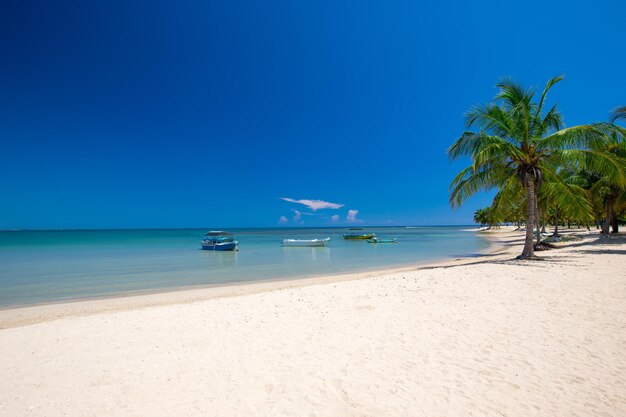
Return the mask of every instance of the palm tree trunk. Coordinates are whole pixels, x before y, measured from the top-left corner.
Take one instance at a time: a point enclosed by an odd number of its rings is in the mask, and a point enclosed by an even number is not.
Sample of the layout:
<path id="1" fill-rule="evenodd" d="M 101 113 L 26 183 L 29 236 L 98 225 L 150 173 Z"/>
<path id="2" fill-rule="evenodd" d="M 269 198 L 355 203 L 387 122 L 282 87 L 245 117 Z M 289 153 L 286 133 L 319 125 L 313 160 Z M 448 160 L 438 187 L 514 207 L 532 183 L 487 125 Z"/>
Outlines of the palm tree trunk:
<path id="1" fill-rule="evenodd" d="M 541 218 L 541 233 L 546 233 L 545 224 L 545 208 L 544 210 L 540 210 Z"/>
<path id="2" fill-rule="evenodd" d="M 526 230 L 524 247 L 522 253 L 518 258 L 521 259 L 531 259 L 535 258 L 533 240 L 533 231 L 536 201 L 535 186 L 535 181 L 533 175 L 526 173 L 524 179 L 526 187 L 527 200 L 526 219 Z"/>
<path id="3" fill-rule="evenodd" d="M 605 211 L 606 209 L 606 217 L 602 226 L 602 231 L 601 233 L 607 236 L 609 235 L 609 228 L 612 223 L 614 214 L 613 213 L 613 198 L 609 197 L 606 200 Z"/>
<path id="4" fill-rule="evenodd" d="M 557 237 L 559 236 L 558 231 L 559 221 L 558 214 L 559 212 L 558 205 L 555 209 L 555 229 L 552 236 Z"/>
<path id="5" fill-rule="evenodd" d="M 541 239 L 540 232 L 539 221 L 540 217 L 539 214 L 538 202 L 536 198 L 535 201 L 535 228 L 537 233 L 536 240 L 536 244 L 539 245 Z"/>
<path id="6" fill-rule="evenodd" d="M 610 215 L 611 213 L 610 220 L 611 232 L 614 233 L 618 233 L 619 229 L 618 213 L 615 209 L 617 197 L 619 195 L 615 194 L 612 194 L 610 200 L 609 205 L 610 203 Z M 607 215 L 607 219 L 608 221 L 608 217 Z M 608 211 L 607 214 L 608 216 Z"/>

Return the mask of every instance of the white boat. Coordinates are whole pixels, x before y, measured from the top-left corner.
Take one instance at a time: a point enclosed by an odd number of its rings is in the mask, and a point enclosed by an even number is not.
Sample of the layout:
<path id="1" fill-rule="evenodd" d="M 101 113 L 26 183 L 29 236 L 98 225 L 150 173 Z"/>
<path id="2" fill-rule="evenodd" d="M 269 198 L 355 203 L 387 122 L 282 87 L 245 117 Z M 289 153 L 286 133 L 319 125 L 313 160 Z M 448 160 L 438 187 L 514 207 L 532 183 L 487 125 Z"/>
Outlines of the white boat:
<path id="1" fill-rule="evenodd" d="M 298 247 L 320 247 L 327 246 L 328 242 L 330 241 L 330 237 L 325 239 L 284 239 L 282 243 L 283 246 Z"/>

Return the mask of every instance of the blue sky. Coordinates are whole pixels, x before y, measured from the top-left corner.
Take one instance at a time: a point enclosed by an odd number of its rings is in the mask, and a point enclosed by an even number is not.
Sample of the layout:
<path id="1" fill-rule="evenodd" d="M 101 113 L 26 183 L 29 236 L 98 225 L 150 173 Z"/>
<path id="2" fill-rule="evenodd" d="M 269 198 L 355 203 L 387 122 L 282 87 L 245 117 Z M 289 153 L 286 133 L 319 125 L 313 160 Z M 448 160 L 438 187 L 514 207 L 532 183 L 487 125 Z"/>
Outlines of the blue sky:
<path id="1" fill-rule="evenodd" d="M 444 3 L 336 1 L 186 1 L 28 2 L 8 0 L 0 9 L 0 228 L 211 227 L 452 224 L 469 224 L 474 210 L 489 203 L 489 193 L 476 196 L 455 212 L 448 205 L 449 183 L 464 162 L 449 163 L 445 148 L 464 131 L 463 113 L 474 104 L 488 101 L 495 95 L 494 83 L 504 75 L 540 89 L 551 76 L 565 74 L 566 80 L 551 90 L 550 103 L 558 103 L 568 125 L 606 120 L 611 109 L 626 104 L 626 58 L 623 52 L 624 1 L 448 2 Z M 336 205 L 321 208 L 298 200 L 318 200 Z"/>

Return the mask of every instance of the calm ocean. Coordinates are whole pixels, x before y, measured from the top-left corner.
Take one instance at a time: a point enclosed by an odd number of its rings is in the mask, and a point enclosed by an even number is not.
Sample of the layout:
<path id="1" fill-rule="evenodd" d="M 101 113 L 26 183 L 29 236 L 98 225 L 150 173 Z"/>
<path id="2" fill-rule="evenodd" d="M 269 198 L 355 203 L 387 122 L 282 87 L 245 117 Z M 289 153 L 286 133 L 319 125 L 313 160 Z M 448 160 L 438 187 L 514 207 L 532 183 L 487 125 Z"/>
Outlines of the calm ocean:
<path id="1" fill-rule="evenodd" d="M 471 256 L 488 247 L 489 243 L 475 233 L 466 231 L 469 227 L 442 227 L 386 228 L 364 228 L 369 232 L 374 232 L 380 237 L 397 237 L 400 244 L 370 244 L 364 241 L 350 241 L 340 238 L 348 229 L 333 228 L 301 229 L 230 229 L 240 242 L 240 252 L 217 252 L 201 250 L 199 242 L 207 230 L 91 230 L 69 231 L 0 231 L 0 307 L 66 300 L 190 286 L 262 280 L 278 278 L 296 278 L 327 274 L 354 272 L 391 266 L 398 266 L 451 257 Z M 281 241 L 285 238 L 321 238 L 332 237 L 327 248 L 282 248 Z"/>

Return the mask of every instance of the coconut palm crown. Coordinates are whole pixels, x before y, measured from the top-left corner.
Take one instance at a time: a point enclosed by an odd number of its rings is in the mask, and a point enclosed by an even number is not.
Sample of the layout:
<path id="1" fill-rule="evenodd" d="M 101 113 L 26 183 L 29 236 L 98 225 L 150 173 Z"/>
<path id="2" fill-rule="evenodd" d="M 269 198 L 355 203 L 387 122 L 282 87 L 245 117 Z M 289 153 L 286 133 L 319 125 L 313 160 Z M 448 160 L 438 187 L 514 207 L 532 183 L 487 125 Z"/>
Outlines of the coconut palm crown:
<path id="1" fill-rule="evenodd" d="M 498 189 L 497 200 L 513 199 L 522 194 L 526 197 L 526 235 L 524 248 L 519 259 L 534 259 L 533 235 L 538 189 L 546 182 L 560 184 L 558 198 L 562 204 L 579 205 L 578 210 L 584 212 L 591 208 L 557 175 L 564 166 L 585 169 L 602 174 L 619 183 L 626 183 L 623 161 L 609 154 L 599 151 L 613 125 L 609 123 L 597 123 L 563 128 L 563 118 L 556 105 L 545 111 L 545 100 L 550 89 L 564 77 L 560 76 L 550 79 L 536 103 L 534 89 L 525 89 L 508 78 L 496 84 L 499 91 L 493 103 L 475 106 L 466 113 L 467 131 L 448 148 L 450 159 L 469 157 L 472 163 L 455 177 L 451 186 L 450 204 L 454 207 L 459 206 L 469 197 L 479 190 Z M 474 127 L 477 131 L 468 131 Z"/>

